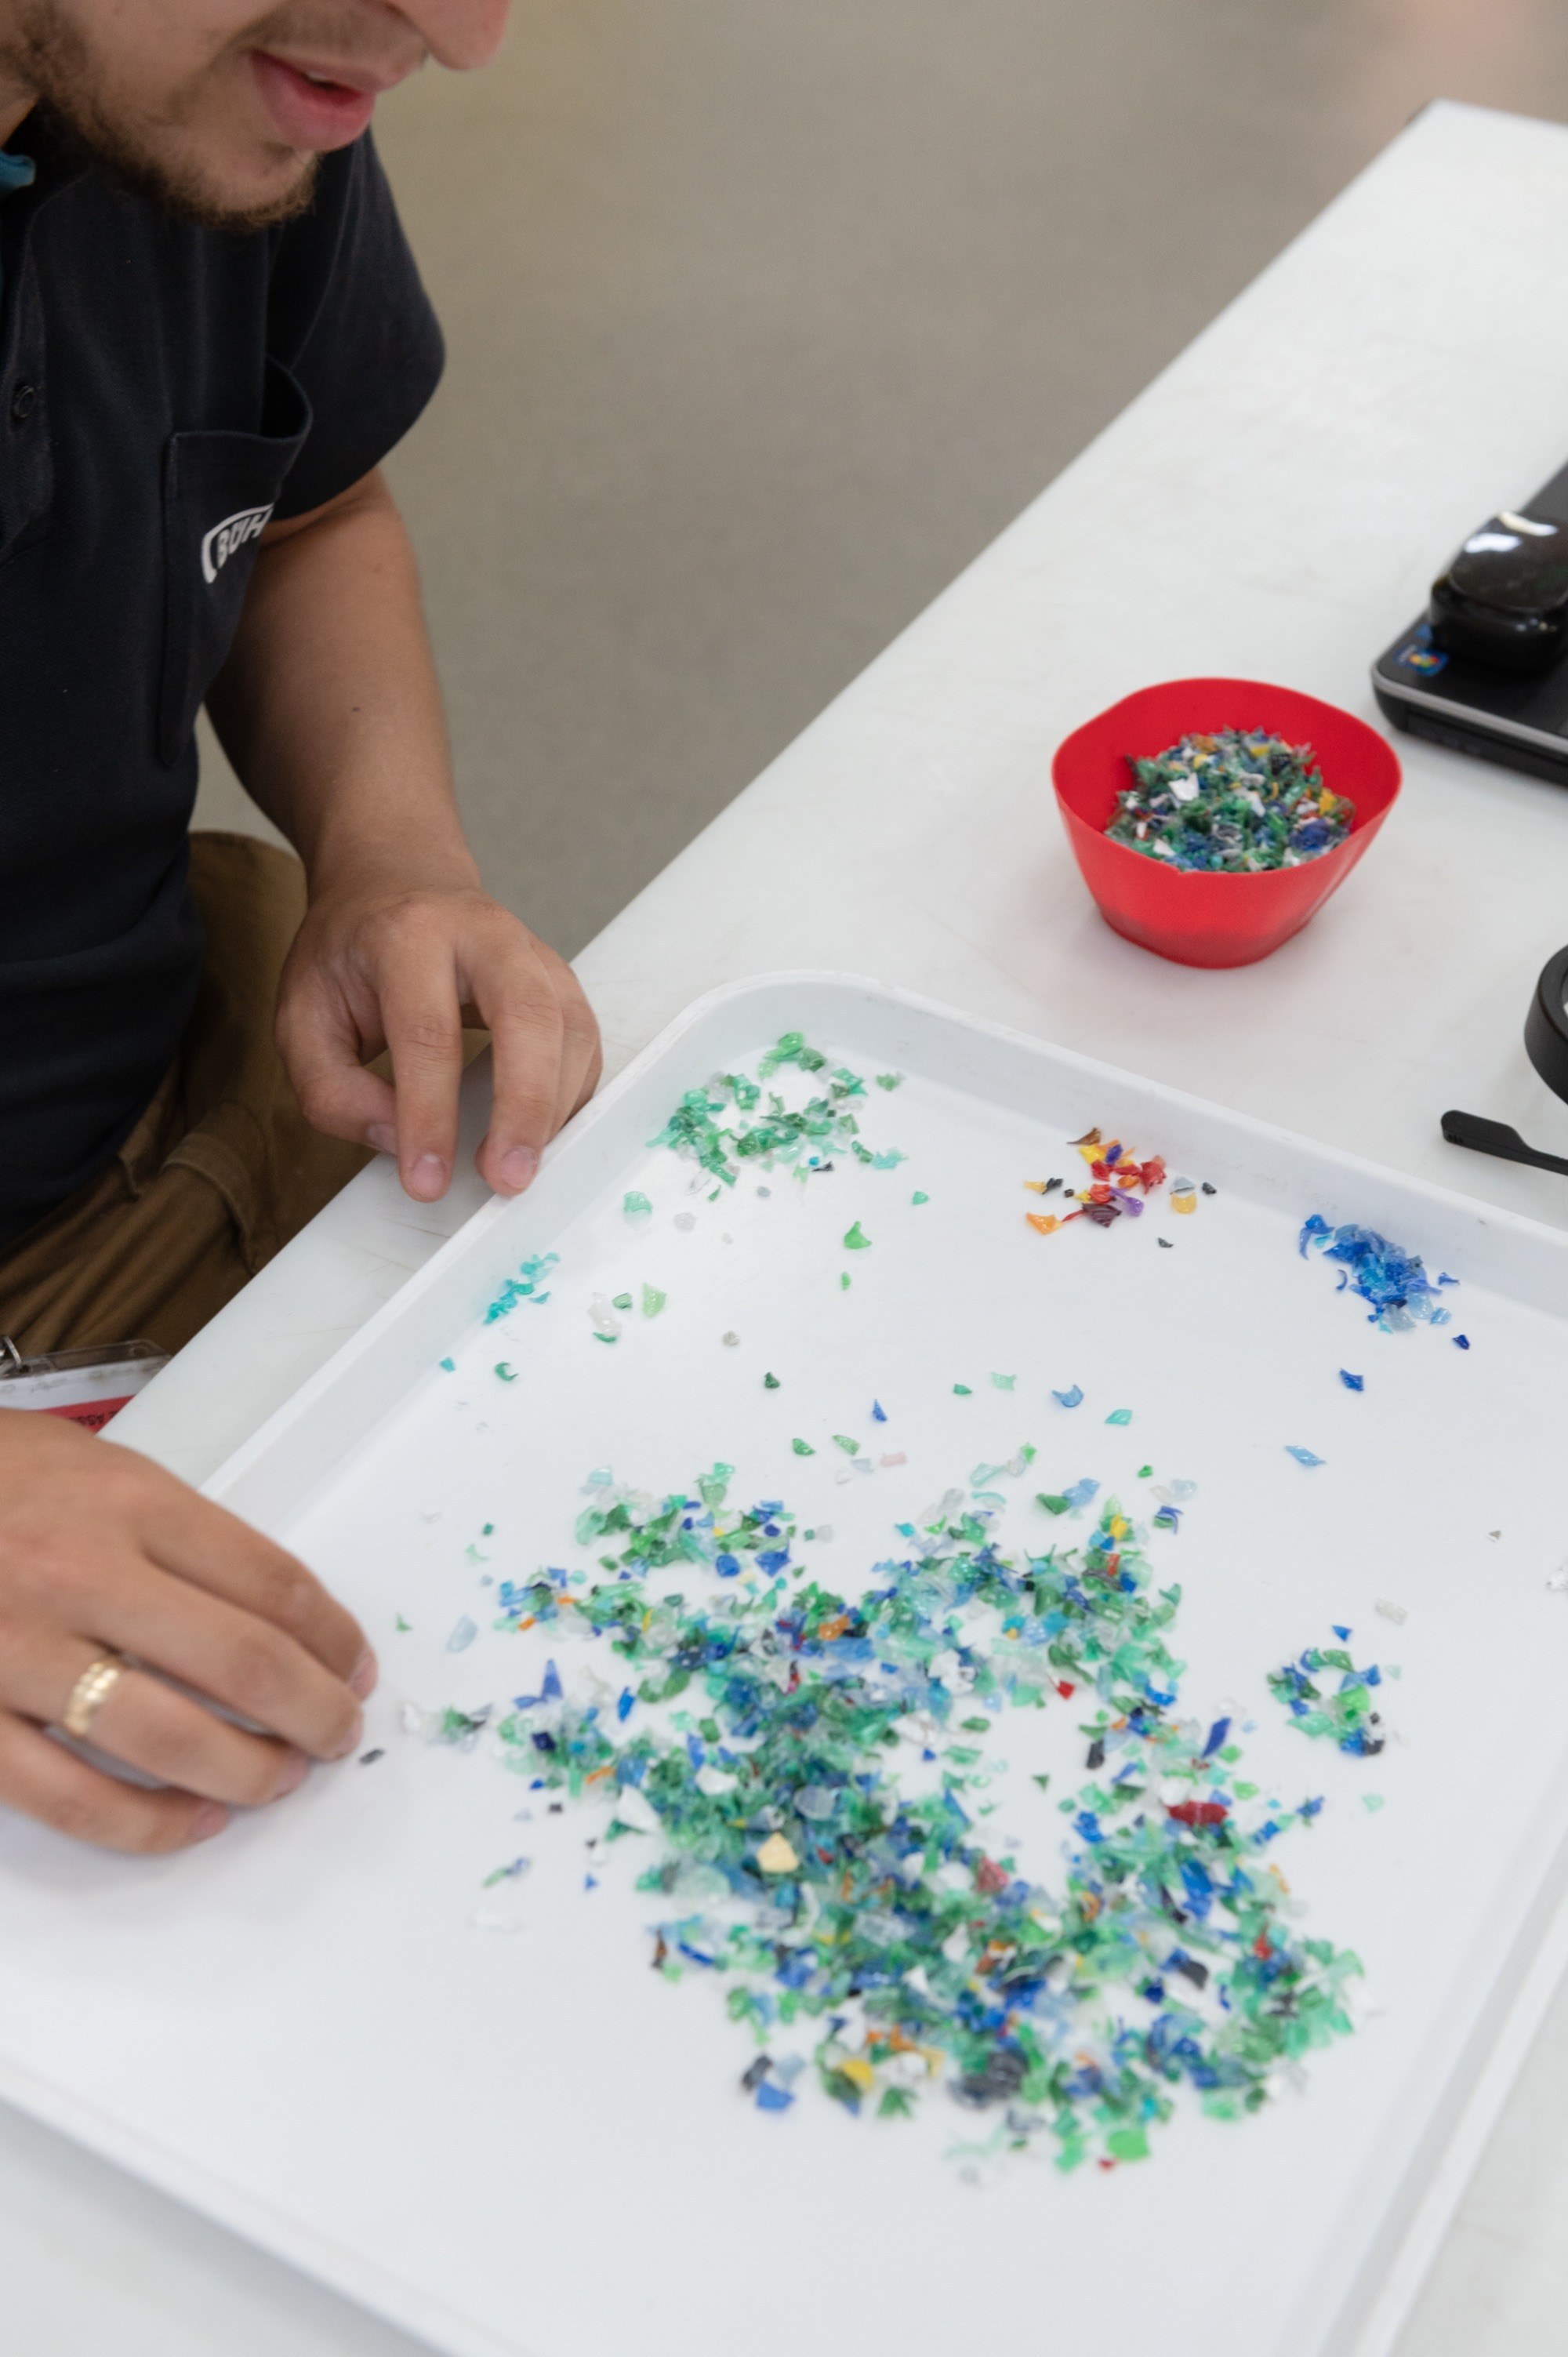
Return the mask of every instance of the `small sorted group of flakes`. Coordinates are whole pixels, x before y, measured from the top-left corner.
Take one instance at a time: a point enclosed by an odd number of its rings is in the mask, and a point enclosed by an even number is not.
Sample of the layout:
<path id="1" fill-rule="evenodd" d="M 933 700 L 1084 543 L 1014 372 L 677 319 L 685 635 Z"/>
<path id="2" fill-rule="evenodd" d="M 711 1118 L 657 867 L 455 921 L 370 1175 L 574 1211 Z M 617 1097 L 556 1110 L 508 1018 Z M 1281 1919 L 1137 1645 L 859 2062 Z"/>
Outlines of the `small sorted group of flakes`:
<path id="1" fill-rule="evenodd" d="M 1316 859 L 1346 841 L 1354 818 L 1354 805 L 1325 786 L 1313 748 L 1262 731 L 1227 730 L 1210 734 L 1190 734 L 1155 757 L 1127 759 L 1135 782 L 1118 792 L 1116 813 L 1104 831 L 1109 838 L 1177 872 L 1249 874 L 1291 867 Z"/>
<path id="2" fill-rule="evenodd" d="M 1360 1757 L 1374 1757 L 1386 1747 L 1380 1714 L 1373 1707 L 1372 1694 L 1382 1683 L 1382 1672 L 1377 1664 L 1358 1670 L 1347 1647 L 1351 1630 L 1336 1624 L 1333 1634 L 1342 1641 L 1330 1648 L 1311 1647 L 1268 1676 L 1269 1690 L 1289 1710 L 1293 1726 L 1308 1737 L 1332 1739 L 1342 1751 Z M 1391 1619 L 1405 1617 L 1398 1608 L 1380 1604 L 1377 1609 Z M 1332 1686 L 1332 1674 L 1338 1674 L 1338 1686 Z"/>
<path id="3" fill-rule="evenodd" d="M 598 1294 L 593 1297 L 589 1312 L 595 1339 L 607 1345 L 618 1342 L 624 1331 L 620 1315 L 631 1313 L 637 1306 L 637 1297 L 628 1291 L 612 1297 Z M 657 1317 L 666 1306 L 666 1293 L 646 1282 L 641 1287 L 640 1297 L 641 1315 L 649 1319 Z"/>
<path id="4" fill-rule="evenodd" d="M 1260 2109 L 1303 2057 L 1347 2031 L 1354 1956 L 1297 1929 L 1267 1851 L 1293 1823 L 1311 1824 L 1320 1802 L 1283 1807 L 1240 1778 L 1228 1717 L 1208 1726 L 1179 1712 L 1180 1663 L 1169 1650 L 1181 1591 L 1156 1585 L 1132 1522 L 1112 1501 L 1078 1547 L 1011 1556 L 997 1544 L 985 1507 L 952 1491 L 919 1521 L 897 1525 L 902 1546 L 857 1597 L 831 1593 L 800 1575 L 792 1519 L 779 1499 L 740 1512 L 727 1502 L 728 1466 L 717 1465 L 694 1488 L 660 1500 L 596 1473 L 576 1534 L 598 1562 L 595 1575 L 553 1571 L 499 1592 L 502 1629 L 553 1624 L 599 1641 L 622 1664 L 614 1684 L 586 1674 L 580 1696 L 550 1664 L 539 1693 L 521 1695 L 495 1731 L 503 1758 L 543 1793 L 603 1798 L 611 1812 L 604 1847 L 628 1838 L 640 1855 L 637 1886 L 654 1901 L 653 1964 L 668 1977 L 695 1969 L 726 1984 L 728 2014 L 758 2041 L 739 2083 L 762 2111 L 789 2110 L 803 2075 L 802 2032 L 822 2091 L 851 2112 L 898 2118 L 937 2088 L 994 2124 L 994 2154 L 1053 2141 L 1061 2168 L 1142 2160 L 1184 2086 L 1210 2115 L 1237 2121 Z M 983 1741 L 1004 1709 L 1069 1706 L 1080 1722 L 1089 1781 L 1060 1803 L 1069 1835 L 1058 1889 L 1036 1883 L 977 1829 L 997 1767 Z M 428 1740 L 468 1744 L 477 1726 L 456 1713 L 420 1728 Z"/>
<path id="5" fill-rule="evenodd" d="M 1098 1226 L 1109 1227 L 1123 1215 L 1140 1216 L 1149 1197 L 1166 1178 L 1165 1160 L 1157 1155 L 1141 1162 L 1119 1139 L 1104 1139 L 1098 1126 L 1071 1143 L 1090 1167 L 1090 1186 L 1080 1190 L 1069 1189 L 1060 1178 L 1023 1182 L 1027 1191 L 1047 1197 L 1060 1190 L 1063 1202 L 1073 1201 L 1079 1208 L 1059 1213 L 1026 1212 L 1026 1223 L 1041 1234 L 1051 1234 L 1076 1219 L 1086 1218 Z M 1189 1213 L 1196 1208 L 1196 1194 L 1189 1180 L 1174 1182 L 1171 1198 L 1174 1210 Z"/>
<path id="6" fill-rule="evenodd" d="M 866 1101 L 865 1082 L 848 1067 L 834 1066 L 799 1032 L 787 1033 L 761 1058 L 756 1081 L 742 1073 L 720 1073 L 702 1087 L 687 1091 L 651 1146 L 668 1148 L 693 1160 L 722 1186 L 734 1187 L 744 1163 L 788 1167 L 800 1180 L 830 1172 L 834 1153 L 877 1169 L 892 1169 L 908 1157 L 899 1150 L 873 1150 L 861 1140 L 855 1105 Z M 806 1075 L 821 1091 L 792 1110 L 782 1095 L 763 1086 L 786 1068 Z M 876 1074 L 876 1086 L 888 1092 L 901 1084 L 902 1074 Z"/>
<path id="7" fill-rule="evenodd" d="M 549 1292 L 542 1289 L 544 1280 L 552 1270 L 559 1265 L 559 1254 L 550 1253 L 530 1257 L 523 1262 L 516 1277 L 507 1279 L 486 1310 L 486 1323 L 492 1323 L 508 1314 L 521 1301 L 542 1307 L 550 1297 Z"/>
<path id="8" fill-rule="evenodd" d="M 1412 1329 L 1418 1322 L 1440 1326 L 1449 1323 L 1449 1312 L 1441 1305 L 1441 1289 L 1456 1286 L 1458 1279 L 1441 1272 L 1434 1284 L 1428 1276 L 1422 1259 L 1365 1227 L 1354 1224 L 1331 1225 L 1321 1214 L 1314 1213 L 1303 1223 L 1297 1248 L 1304 1260 L 1315 1253 L 1339 1265 L 1338 1290 L 1350 1289 L 1371 1306 L 1369 1321 L 1390 1332 Z M 1361 1379 L 1341 1372 L 1348 1388 L 1361 1389 Z M 1467 1338 L 1455 1337 L 1462 1347 L 1468 1348 Z"/>

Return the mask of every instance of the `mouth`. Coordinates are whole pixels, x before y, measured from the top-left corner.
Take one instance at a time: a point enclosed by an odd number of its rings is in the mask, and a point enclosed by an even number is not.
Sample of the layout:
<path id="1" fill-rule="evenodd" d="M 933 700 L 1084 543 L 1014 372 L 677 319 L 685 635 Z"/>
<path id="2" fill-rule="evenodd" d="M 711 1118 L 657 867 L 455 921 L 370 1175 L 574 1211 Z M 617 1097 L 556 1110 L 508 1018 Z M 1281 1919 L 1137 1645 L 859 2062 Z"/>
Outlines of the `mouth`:
<path id="1" fill-rule="evenodd" d="M 323 153 L 349 144 L 360 136 L 369 125 L 378 96 L 403 78 L 402 74 L 378 75 L 366 70 L 298 64 L 260 49 L 251 53 L 250 63 L 264 107 L 282 142 L 292 148 Z"/>

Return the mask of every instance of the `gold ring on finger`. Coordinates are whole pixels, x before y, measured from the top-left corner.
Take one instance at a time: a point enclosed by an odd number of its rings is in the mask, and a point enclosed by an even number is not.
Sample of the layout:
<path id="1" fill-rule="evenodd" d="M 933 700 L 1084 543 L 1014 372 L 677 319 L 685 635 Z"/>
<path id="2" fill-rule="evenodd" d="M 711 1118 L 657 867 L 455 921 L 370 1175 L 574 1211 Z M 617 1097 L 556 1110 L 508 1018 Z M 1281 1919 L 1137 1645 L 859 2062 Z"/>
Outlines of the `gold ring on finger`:
<path id="1" fill-rule="evenodd" d="M 120 1655 L 111 1652 L 94 1660 L 80 1675 L 72 1688 L 59 1722 L 65 1732 L 79 1740 L 87 1740 L 97 1715 L 129 1666 Z"/>

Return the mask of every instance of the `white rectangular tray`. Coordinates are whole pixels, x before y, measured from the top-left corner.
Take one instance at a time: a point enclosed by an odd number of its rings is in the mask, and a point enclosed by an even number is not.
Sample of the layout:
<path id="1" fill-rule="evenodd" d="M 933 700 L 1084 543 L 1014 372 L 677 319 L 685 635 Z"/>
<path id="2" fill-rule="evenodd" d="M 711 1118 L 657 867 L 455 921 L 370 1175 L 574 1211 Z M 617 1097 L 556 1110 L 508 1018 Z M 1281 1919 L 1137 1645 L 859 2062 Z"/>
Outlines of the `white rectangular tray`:
<path id="1" fill-rule="evenodd" d="M 193 1855 L 147 1865 L 90 1855 L 15 1820 L 0 1825 L 0 2093 L 461 2357 L 660 2357 L 733 2341 L 756 2357 L 996 2346 L 1141 2346 L 1222 2357 L 1376 2357 L 1388 2347 L 1562 1963 L 1568 1802 L 1568 1598 L 1545 1586 L 1564 1548 L 1563 1436 L 1568 1417 L 1568 1240 L 1099 1065 L 865 983 L 801 974 L 725 990 L 689 1010 L 571 1126 L 525 1199 L 489 1204 L 212 1481 L 210 1492 L 300 1550 L 365 1620 L 384 1668 L 365 1738 L 383 1758 L 312 1778 L 301 1795 Z M 403 1705 L 504 1703 L 555 1655 L 564 1680 L 604 1665 L 582 1641 L 491 1631 L 487 1582 L 585 1561 L 571 1534 L 592 1468 L 663 1493 L 725 1459 L 738 1497 L 781 1496 L 834 1534 L 811 1553 L 814 1576 L 852 1591 L 898 1545 L 891 1527 L 1028 1440 L 1041 1452 L 1000 1523 L 1004 1547 L 1047 1543 L 1033 1491 L 1090 1475 L 1133 1503 L 1142 1462 L 1198 1484 L 1179 1535 L 1151 1539 L 1161 1574 L 1182 1581 L 1183 1711 L 1235 1710 L 1262 1788 L 1328 1804 L 1276 1850 L 1307 1931 L 1357 1950 L 1368 1966 L 1367 2018 L 1253 2121 L 1225 2126 L 1183 2107 L 1143 2165 L 1068 2177 L 1026 2163 L 976 2189 L 943 2156 L 973 2119 L 935 2096 L 912 2125 L 854 2121 L 810 2087 L 784 2117 L 763 2116 L 736 2093 L 750 2048 L 700 1972 L 673 1987 L 648 1970 L 647 1917 L 620 1845 L 585 1888 L 591 1811 L 552 1815 L 487 1749 L 432 1749 L 399 1731 Z M 862 1111 L 866 1141 L 909 1152 L 895 1172 L 846 1162 L 806 1187 L 758 1171 L 714 1203 L 680 1160 L 648 1145 L 682 1092 L 789 1028 L 858 1068 L 908 1076 Z M 1073 1168 L 1065 1142 L 1094 1123 L 1218 1188 L 1185 1220 L 1160 1196 L 1142 1221 L 1034 1234 L 1022 1179 Z M 1265 1673 L 1347 1622 L 1358 1654 L 1400 1665 L 1386 1706 L 1399 1740 L 1370 1764 L 1303 1740 L 1267 1695 Z M 1312 1211 L 1370 1224 L 1460 1277 L 1454 1329 L 1386 1335 L 1294 1241 Z M 999 1824 L 1037 1880 L 1058 1875 L 1063 1819 L 1009 1792 Z M 485 1309 L 527 1254 L 559 1252 L 549 1300 L 486 1327 Z M 483 1876 L 526 1848 L 515 1937 L 473 1924 Z M 832 1432 L 869 1438 L 873 1395 L 888 1410 L 875 1441 L 908 1462 L 846 1484 Z M 600 1345 L 589 1305 L 650 1282 L 667 1308 Z M 628 1188 L 653 1200 L 650 1222 L 624 1217 Z M 481 1633 L 456 1654 L 447 1637 L 466 1616 Z M 873 1248 L 843 1253 L 856 1219 Z"/>

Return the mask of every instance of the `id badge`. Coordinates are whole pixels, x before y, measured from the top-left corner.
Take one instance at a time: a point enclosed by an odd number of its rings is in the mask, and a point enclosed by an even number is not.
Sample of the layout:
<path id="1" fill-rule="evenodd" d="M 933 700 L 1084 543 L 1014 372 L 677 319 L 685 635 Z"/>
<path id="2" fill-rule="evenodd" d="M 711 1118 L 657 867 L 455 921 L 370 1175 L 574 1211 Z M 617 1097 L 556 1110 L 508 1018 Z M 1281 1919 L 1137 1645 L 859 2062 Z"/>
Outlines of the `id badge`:
<path id="1" fill-rule="evenodd" d="M 24 1358 L 9 1337 L 0 1336 L 0 1408 L 28 1409 L 65 1417 L 97 1433 L 168 1362 L 168 1355 L 148 1340 L 134 1340 L 116 1345 L 95 1345 Z"/>

